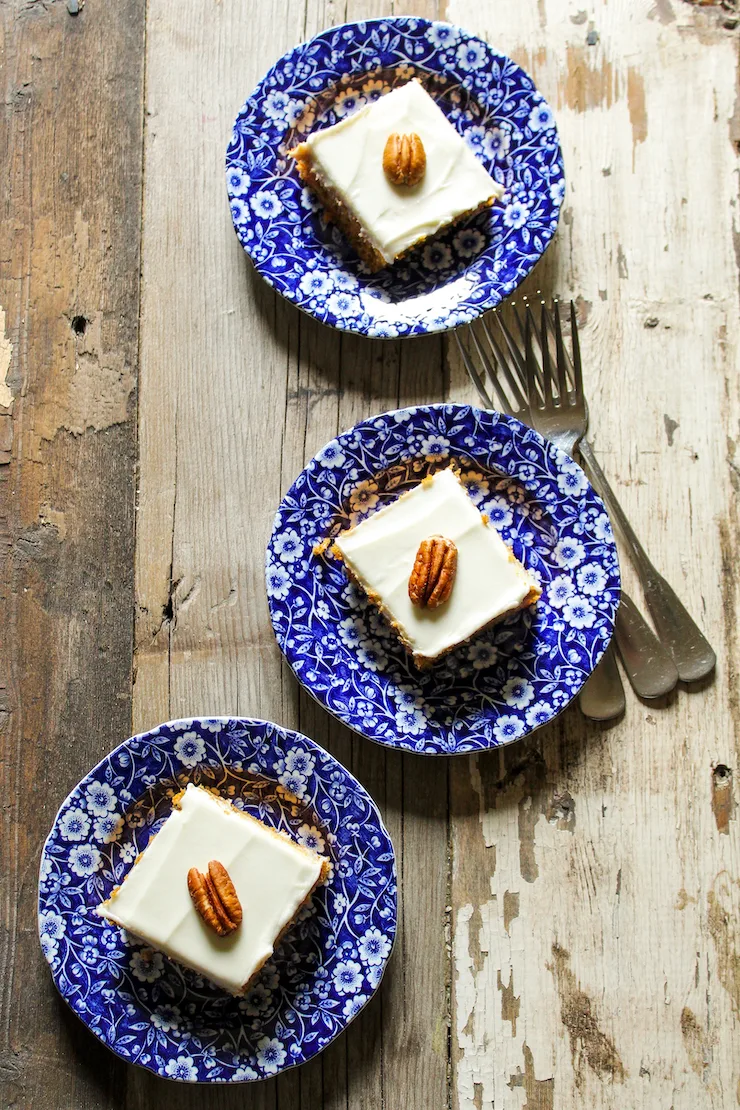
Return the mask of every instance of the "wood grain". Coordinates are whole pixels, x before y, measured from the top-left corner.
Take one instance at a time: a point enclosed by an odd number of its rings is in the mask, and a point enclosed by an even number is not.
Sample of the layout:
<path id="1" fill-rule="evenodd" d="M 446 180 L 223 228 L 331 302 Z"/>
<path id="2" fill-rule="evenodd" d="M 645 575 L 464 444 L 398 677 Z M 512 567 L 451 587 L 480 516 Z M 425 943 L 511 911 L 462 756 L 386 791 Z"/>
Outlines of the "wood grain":
<path id="1" fill-rule="evenodd" d="M 62 3 L 4 3 L 0 8 L 3 105 L 0 114 L 1 213 L 0 226 L 0 374 L 8 389 L 0 398 L 0 758 L 3 786 L 0 870 L 2 878 L 0 1089 L 3 1106 L 49 1108 L 108 1105 L 125 1086 L 127 1069 L 94 1041 L 58 998 L 38 946 L 36 912 L 38 856 L 58 804 L 84 773 L 129 731 L 131 712 L 134 481 L 144 15 L 143 4 L 133 0 L 113 6 L 91 0 L 75 20 Z"/>
<path id="2" fill-rule="evenodd" d="M 296 40 L 338 20 L 373 14 L 365 4 L 345 13 L 307 4 L 303 29 L 276 19 L 270 9 L 255 21 L 244 21 L 233 9 L 153 0 L 148 6 L 146 175 L 142 297 L 139 509 L 137 521 L 137 621 L 134 717 L 137 729 L 167 717 L 199 712 L 238 712 L 271 718 L 309 733 L 355 771 L 383 807 L 404 876 L 399 944 L 381 995 L 335 1045 L 308 1067 L 262 1086 L 255 1098 L 266 1106 L 380 1107 L 406 1104 L 413 1085 L 421 1104 L 446 1105 L 449 958 L 445 942 L 447 886 L 447 768 L 372 748 L 325 715 L 297 686 L 281 661 L 268 618 L 263 577 L 264 551 L 276 505 L 306 461 L 329 439 L 359 419 L 418 396 L 442 398 L 442 344 L 408 345 L 402 358 L 399 344 L 373 344 L 334 333 L 301 315 L 273 295 L 252 272 L 231 232 L 222 178 L 223 138 L 241 101 L 268 64 Z M 182 1093 L 137 1074 L 135 1105 L 145 1105 L 155 1089 L 164 1105 L 181 1105 Z M 218 1106 L 238 1105 L 243 1095 L 218 1091 Z M 188 103 L 171 97 L 172 83 L 189 90 Z M 430 1038 L 429 1013 L 437 1024 Z"/>
<path id="3" fill-rule="evenodd" d="M 502 0 L 490 14 L 465 0 L 452 0 L 450 17 L 477 30 L 528 67 L 556 112 L 569 180 L 563 220 L 555 243 L 526 286 L 578 299 L 594 442 L 630 518 L 654 560 L 684 598 L 719 651 L 717 678 L 700 690 L 682 689 L 661 704 L 642 704 L 631 695 L 624 720 L 610 729 L 589 725 L 573 709 L 531 741 L 501 754 L 452 764 L 454 947 L 454 1105 L 464 1110 L 518 1107 L 730 1107 L 738 1095 L 738 932 L 732 918 L 740 872 L 732 777 L 738 759 L 737 658 L 737 552 L 738 270 L 732 239 L 737 200 L 737 152 L 734 128 L 738 45 L 719 15 L 678 4 L 598 2 L 582 12 L 563 0 L 528 5 Z M 640 598 L 633 570 L 623 561 L 626 586 Z M 455 365 L 452 378 L 464 396 L 467 386 Z"/>
<path id="4" fill-rule="evenodd" d="M 740 699 L 737 695 L 740 399 L 738 395 L 737 40 L 727 8 L 663 0 L 598 0 L 582 8 L 566 0 L 423 3 L 413 11 L 467 25 L 525 64 L 556 110 L 570 184 L 559 235 L 525 287 L 578 298 L 596 449 L 645 545 L 701 621 L 721 659 L 715 681 L 649 706 L 631 697 L 624 721 L 609 729 L 588 724 L 574 708 L 532 739 L 499 753 L 447 761 L 396 754 L 354 736 L 300 691 L 274 643 L 264 592 L 263 555 L 275 508 L 305 461 L 342 428 L 399 404 L 474 397 L 450 345 L 441 339 L 373 343 L 332 332 L 295 311 L 255 276 L 232 232 L 222 175 L 226 134 L 243 98 L 284 49 L 334 23 L 386 13 L 380 0 L 272 0 L 250 6 L 224 0 L 88 0 L 75 18 L 61 0 L 14 1 L 0 8 L 4 103 L 0 126 L 0 579 L 4 655 L 0 663 L 0 732 L 3 784 L 0 1101 L 17 1108 L 333 1110 L 566 1110 L 578 1106 L 725 1110 L 740 1099 L 740 964 L 737 790 Z M 200 1090 L 168 1083 L 118 1063 L 67 1012 L 52 989 L 35 937 L 36 866 L 43 837 L 65 792 L 97 758 L 130 732 L 182 714 L 231 712 L 271 718 L 310 734 L 352 769 L 378 802 L 397 849 L 400 885 L 398 944 L 379 995 L 339 1040 L 310 1065 L 251 1088 Z M 625 583 L 639 598 L 639 587 L 625 564 Z M 138 450 L 138 492 L 134 522 L 134 461 Z"/>

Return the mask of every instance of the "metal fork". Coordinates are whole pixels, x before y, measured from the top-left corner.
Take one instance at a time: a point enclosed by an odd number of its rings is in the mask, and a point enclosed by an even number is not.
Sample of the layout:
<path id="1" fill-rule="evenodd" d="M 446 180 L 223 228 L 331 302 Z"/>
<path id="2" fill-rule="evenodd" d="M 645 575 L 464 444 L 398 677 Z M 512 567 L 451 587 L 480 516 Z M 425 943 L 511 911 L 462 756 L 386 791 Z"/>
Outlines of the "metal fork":
<path id="1" fill-rule="evenodd" d="M 571 301 L 571 332 L 574 336 L 574 361 L 567 364 L 558 305 L 554 305 L 552 317 L 542 301 L 540 329 L 538 333 L 531 309 L 527 305 L 524 335 L 526 387 L 534 426 L 573 457 L 588 428 L 589 414 L 584 394 L 574 306 Z M 631 684 L 639 696 L 648 699 L 668 694 L 678 682 L 678 671 L 675 663 L 653 632 L 629 595 L 623 590 L 615 621 L 615 639 Z M 607 654 L 594 676 L 584 689 L 584 698 L 588 704 L 608 681 L 614 682 L 615 661 Z M 549 339 L 554 334 L 556 354 L 555 371 L 552 363 Z M 535 357 L 534 336 L 540 347 L 540 362 Z M 569 367 L 574 388 L 570 390 Z"/>
<path id="2" fill-rule="evenodd" d="M 476 387 L 485 408 L 499 408 L 531 427 L 536 427 L 527 394 L 527 378 L 524 358 L 499 315 L 495 316 L 500 330 L 496 338 L 483 320 L 483 327 L 490 354 L 484 350 L 473 327 L 468 330 L 484 373 L 493 383 L 499 403 L 496 405 L 487 390 L 474 362 L 469 356 L 456 331 L 455 338 L 469 375 Z M 609 645 L 604 656 L 581 690 L 578 700 L 582 714 L 595 720 L 610 720 L 625 712 L 625 690 L 621 683 L 613 648 Z M 511 356 L 504 354 L 508 346 Z"/>
<path id="3" fill-rule="evenodd" d="M 484 332 L 490 355 L 483 348 L 472 328 L 470 334 L 484 370 L 494 384 L 501 407 L 541 431 L 554 435 L 560 446 L 570 453 L 573 449 L 570 436 L 561 437 L 557 428 L 542 426 L 541 404 L 532 411 L 527 393 L 527 371 L 524 357 L 501 315 L 495 314 L 494 335 L 484 322 Z M 628 597 L 624 603 L 618 636 L 628 675 L 638 693 L 644 697 L 656 697 L 671 690 L 677 681 L 676 669 L 661 647 L 634 604 Z M 597 720 L 606 720 L 620 715 L 625 705 L 624 692 L 611 646 L 580 693 L 580 706 L 585 715 Z M 486 407 L 494 407 L 474 362 L 469 358 L 465 348 L 460 345 L 463 359 Z M 544 373 L 536 362 L 531 370 L 536 374 L 540 398 L 544 387 Z"/>
<path id="4" fill-rule="evenodd" d="M 580 348 L 574 303 L 570 304 L 572 361 L 564 345 L 559 312 L 554 301 L 554 313 L 550 313 L 543 301 L 540 338 L 548 347 L 546 327 L 555 340 L 558 377 L 558 403 L 564 406 L 564 417 L 568 406 L 582 404 L 585 419 L 576 444 L 597 488 L 617 526 L 620 537 L 628 550 L 638 573 L 646 600 L 661 641 L 672 657 L 682 682 L 693 682 L 705 678 L 714 670 L 716 659 L 714 651 L 672 588 L 653 566 L 624 513 L 585 436 L 588 424 L 588 409 L 584 397 Z M 569 389 L 569 377 L 573 384 L 573 393 Z"/>
<path id="5" fill-rule="evenodd" d="M 710 674 L 716 663 L 715 653 L 672 589 L 652 565 L 629 523 L 601 468 L 585 435 L 588 424 L 588 410 L 583 390 L 582 367 L 575 308 L 571 301 L 570 310 L 572 360 L 563 341 L 559 309 L 554 301 L 552 314 L 543 302 L 541 308 L 541 325 L 539 335 L 530 310 L 528 314 L 530 331 L 536 335 L 539 342 L 542 366 L 535 359 L 533 345 L 530 372 L 534 377 L 539 402 L 531 415 L 544 434 L 557 434 L 559 430 L 568 435 L 572 449 L 578 447 L 598 491 L 605 502 L 637 569 L 650 610 L 661 640 L 672 656 L 680 679 L 687 682 L 696 681 Z M 516 342 L 499 312 L 495 315 L 522 386 L 526 383 L 527 367 L 520 348 L 526 347 L 526 328 L 519 313 L 514 311 L 520 342 Z M 628 599 L 626 606 L 623 601 L 617 621 L 617 635 L 620 646 L 625 633 L 640 615 Z M 554 340 L 557 383 L 554 379 L 550 347 Z M 623 653 L 628 672 L 631 664 Z"/>
<path id="6" fill-rule="evenodd" d="M 483 320 L 482 326 L 489 350 L 485 351 L 472 325 L 467 332 L 472 342 L 483 370 L 493 384 L 499 404 L 495 405 L 476 366 L 461 341 L 459 331 L 454 334 L 464 363 L 486 409 L 499 408 L 535 428 L 535 421 L 527 393 L 527 375 L 524 357 L 498 312 L 494 317 L 498 328 L 495 336 Z M 611 644 L 600 662 L 584 686 L 579 697 L 579 704 L 584 715 L 597 720 L 608 720 L 620 716 L 625 708 L 625 695 Z"/>

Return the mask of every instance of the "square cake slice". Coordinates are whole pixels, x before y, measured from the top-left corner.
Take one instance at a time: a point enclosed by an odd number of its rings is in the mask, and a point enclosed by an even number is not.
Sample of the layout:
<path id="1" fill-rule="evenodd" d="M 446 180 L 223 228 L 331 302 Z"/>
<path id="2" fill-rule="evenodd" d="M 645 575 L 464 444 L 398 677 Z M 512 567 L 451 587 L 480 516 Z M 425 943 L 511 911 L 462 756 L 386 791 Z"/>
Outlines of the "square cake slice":
<path id="1" fill-rule="evenodd" d="M 539 587 L 473 502 L 453 469 L 441 470 L 335 539 L 332 550 L 340 556 L 348 571 L 387 618 L 421 669 L 512 612 L 532 605 L 540 595 Z M 451 567 L 451 590 L 434 608 L 412 601 L 410 583 L 421 544 L 433 537 L 443 537 L 456 551 L 456 565 Z"/>
<path id="2" fill-rule="evenodd" d="M 418 81 L 413 79 L 327 129 L 316 131 L 291 151 L 302 179 L 318 195 L 328 218 L 337 224 L 372 271 L 381 269 L 424 240 L 461 218 L 489 206 L 503 195 L 503 188 L 493 179 L 458 132 Z M 415 136 L 421 142 L 414 147 L 412 183 L 396 183 L 384 165 L 386 147 L 391 137 Z M 397 156 L 408 170 L 410 147 Z"/>
<path id="3" fill-rule="evenodd" d="M 244 993 L 300 910 L 329 872 L 328 861 L 206 790 L 191 783 L 174 803 L 173 811 L 108 900 L 97 907 L 99 915 L 131 932 L 142 940 L 235 995 Z M 241 922 L 226 935 L 220 935 L 197 908 L 190 891 L 190 872 L 193 867 L 208 876 L 211 860 L 220 863 L 228 875 L 241 907 Z"/>

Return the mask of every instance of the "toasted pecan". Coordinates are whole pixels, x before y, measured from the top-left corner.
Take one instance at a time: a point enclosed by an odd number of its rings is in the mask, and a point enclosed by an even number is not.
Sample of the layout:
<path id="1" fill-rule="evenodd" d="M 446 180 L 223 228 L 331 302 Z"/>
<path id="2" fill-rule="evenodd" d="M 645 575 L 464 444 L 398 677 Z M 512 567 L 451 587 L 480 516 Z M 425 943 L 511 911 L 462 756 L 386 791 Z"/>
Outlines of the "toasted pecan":
<path id="1" fill-rule="evenodd" d="M 418 549 L 408 586 L 409 597 L 414 605 L 434 609 L 448 601 L 454 584 L 457 566 L 457 548 L 453 541 L 441 536 L 432 536 L 422 541 Z"/>
<path id="2" fill-rule="evenodd" d="M 426 169 L 426 153 L 420 136 L 415 132 L 402 135 L 394 131 L 388 138 L 383 152 L 383 169 L 391 183 L 398 186 L 415 186 L 422 180 Z"/>
<path id="3" fill-rule="evenodd" d="M 204 874 L 194 867 L 189 870 L 187 877 L 188 889 L 196 910 L 206 924 L 222 937 L 236 930 L 242 920 L 242 907 L 229 874 L 225 867 L 219 861 L 211 860 L 208 866 L 208 872 Z"/>

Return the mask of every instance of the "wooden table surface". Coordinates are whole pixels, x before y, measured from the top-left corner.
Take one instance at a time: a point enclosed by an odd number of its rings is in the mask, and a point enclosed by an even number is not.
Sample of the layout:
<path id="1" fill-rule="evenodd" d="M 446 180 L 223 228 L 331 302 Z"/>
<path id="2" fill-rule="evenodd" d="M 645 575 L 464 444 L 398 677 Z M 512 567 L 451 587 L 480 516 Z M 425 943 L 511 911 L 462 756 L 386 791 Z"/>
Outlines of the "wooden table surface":
<path id="1" fill-rule="evenodd" d="M 569 187 L 556 241 L 526 287 L 578 298 L 594 439 L 605 468 L 654 560 L 682 595 L 715 645 L 720 660 L 714 681 L 648 705 L 630 693 L 625 718 L 609 727 L 586 722 L 575 706 L 531 739 L 498 752 L 446 760 L 395 754 L 352 735 L 302 693 L 281 659 L 268 620 L 262 566 L 274 509 L 299 470 L 325 441 L 365 416 L 405 403 L 474 399 L 451 343 L 443 338 L 375 343 L 337 334 L 298 313 L 256 278 L 232 231 L 221 169 L 231 120 L 263 72 L 292 44 L 342 20 L 387 14 L 390 0 L 86 0 L 76 16 L 73 0 L 4 0 L 0 7 L 0 207 L 0 665 L 2 938 L 0 942 L 0 1104 L 38 1110 L 250 1107 L 256 1110 L 518 1110 L 730 1108 L 740 1103 L 740 860 L 737 813 L 740 424 L 739 374 L 738 43 L 732 1 L 629 0 L 419 0 L 413 13 L 461 22 L 525 65 L 557 112 Z M 307 732 L 353 770 L 377 800 L 395 842 L 400 876 L 400 937 L 380 994 L 340 1040 L 310 1065 L 258 1086 L 208 1090 L 177 1086 L 124 1064 L 98 1044 L 56 996 L 36 935 L 37 870 L 42 843 L 64 795 L 99 758 L 128 735 L 166 719 L 199 713 L 255 714 Z M 642 596 L 625 560 L 625 585 Z"/>

